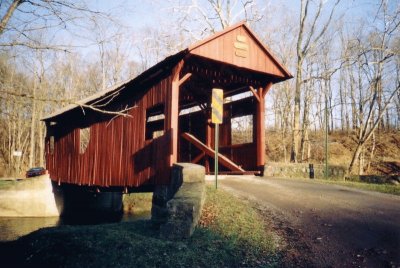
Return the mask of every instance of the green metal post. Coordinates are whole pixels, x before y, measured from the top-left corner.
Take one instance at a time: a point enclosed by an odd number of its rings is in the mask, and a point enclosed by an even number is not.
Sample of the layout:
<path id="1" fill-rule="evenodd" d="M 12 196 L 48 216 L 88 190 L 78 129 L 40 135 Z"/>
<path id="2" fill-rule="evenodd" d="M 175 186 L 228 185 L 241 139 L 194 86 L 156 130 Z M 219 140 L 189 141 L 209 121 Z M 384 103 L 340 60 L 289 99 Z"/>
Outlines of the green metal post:
<path id="1" fill-rule="evenodd" d="M 218 157 L 219 139 L 219 124 L 216 123 L 215 126 L 215 157 L 214 161 L 215 163 L 214 167 L 215 175 L 215 186 L 217 190 L 218 184 Z"/>
<path id="2" fill-rule="evenodd" d="M 325 97 L 325 179 L 328 179 L 328 131 L 329 127 L 328 116 L 328 102 L 326 96 Z"/>

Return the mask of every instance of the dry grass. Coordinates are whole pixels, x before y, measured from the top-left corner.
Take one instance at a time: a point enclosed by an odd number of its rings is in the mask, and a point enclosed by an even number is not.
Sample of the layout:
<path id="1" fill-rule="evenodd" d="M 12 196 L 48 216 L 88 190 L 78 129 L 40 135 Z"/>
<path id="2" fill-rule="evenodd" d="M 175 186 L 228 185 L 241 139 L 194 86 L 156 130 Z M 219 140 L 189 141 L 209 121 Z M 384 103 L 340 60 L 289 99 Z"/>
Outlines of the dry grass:
<path id="1" fill-rule="evenodd" d="M 124 213 L 133 214 L 140 214 L 148 212 L 151 210 L 152 200 L 152 193 L 133 193 L 129 194 L 125 194 L 123 197 Z"/>
<path id="2" fill-rule="evenodd" d="M 372 191 L 390 194 L 396 195 L 400 195 L 400 185 L 381 184 L 367 183 L 362 182 L 346 181 L 341 181 L 323 180 L 319 179 L 321 180 L 315 180 L 315 182 L 327 184 L 332 184 L 345 186 L 358 189 Z"/>
<path id="3" fill-rule="evenodd" d="M 220 189 L 216 190 L 214 187 L 207 186 L 207 199 L 203 209 L 199 225 L 205 229 L 224 238 L 232 248 L 241 249 L 237 252 L 241 255 L 239 266 L 252 267 L 264 267 L 273 265 L 277 260 L 277 256 L 275 255 L 276 247 L 274 236 L 265 224 L 260 214 L 247 203 Z"/>
<path id="4" fill-rule="evenodd" d="M 400 135 L 399 131 L 386 132 L 376 133 L 376 140 L 374 156 L 370 170 L 367 171 L 367 174 L 397 174 L 398 170 L 389 168 L 395 163 L 400 163 Z M 329 134 L 328 155 L 330 164 L 347 166 L 349 165 L 354 151 L 356 147 L 356 139 L 355 134 L 349 134 L 345 132 L 337 131 Z M 290 135 L 286 135 L 283 139 L 281 133 L 274 131 L 267 131 L 266 135 L 267 149 L 267 160 L 275 162 L 286 162 L 290 160 Z M 325 162 L 325 137 L 323 132 L 310 132 L 311 152 L 311 158 L 306 162 L 321 163 Z M 372 138 L 365 146 L 366 150 L 365 155 L 368 159 L 371 154 L 372 142 Z M 286 151 L 283 149 L 286 144 Z"/>

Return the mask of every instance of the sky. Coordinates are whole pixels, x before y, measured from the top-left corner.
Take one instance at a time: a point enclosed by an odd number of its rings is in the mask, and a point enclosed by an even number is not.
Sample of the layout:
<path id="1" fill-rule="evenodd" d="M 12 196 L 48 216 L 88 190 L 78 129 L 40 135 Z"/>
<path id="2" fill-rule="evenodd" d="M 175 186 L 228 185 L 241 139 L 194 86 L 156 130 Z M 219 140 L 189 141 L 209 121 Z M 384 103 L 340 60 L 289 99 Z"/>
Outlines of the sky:
<path id="1" fill-rule="evenodd" d="M 131 1 L 127 0 L 105 1 L 96 0 L 92 2 L 93 8 L 103 11 L 110 11 L 116 15 L 123 25 L 135 32 L 145 27 L 153 27 L 168 31 L 165 27 L 165 23 L 172 23 L 177 18 L 177 14 L 169 4 L 169 1 L 157 0 L 145 0 L 139 1 L 135 0 Z M 380 0 L 342 0 L 336 14 L 342 14 L 345 22 L 350 28 L 357 20 L 366 19 L 372 19 L 377 6 Z M 300 0 L 257 0 L 257 7 L 264 12 L 266 17 L 274 23 L 279 23 L 283 17 L 288 16 L 292 18 L 297 18 L 300 10 Z M 394 6 L 399 4 L 399 0 L 388 0 L 389 4 Z M 193 0 L 203 7 L 206 1 L 198 0 Z M 331 5 L 337 0 L 325 0 L 327 6 Z M 327 14 L 323 13 L 322 19 L 326 19 Z M 243 20 L 243 16 L 239 16 L 237 21 Z M 192 2 L 191 1 L 180 1 L 183 3 Z"/>
<path id="2" fill-rule="evenodd" d="M 177 20 L 178 12 L 174 9 L 169 0 L 115 0 L 111 1 L 101 0 L 88 0 L 84 1 L 91 10 L 99 11 L 107 13 L 122 26 L 126 34 L 132 36 L 132 40 L 136 39 L 138 34 L 143 28 L 150 27 L 158 29 L 163 32 L 168 32 L 171 25 Z M 49 32 L 45 38 L 55 43 L 66 43 L 77 47 L 76 51 L 87 54 L 94 46 L 88 49 L 87 47 L 94 43 L 92 33 L 90 29 L 84 29 L 87 25 L 77 25 L 73 23 L 69 23 L 64 29 L 58 27 L 57 31 Z M 300 6 L 300 0 L 255 0 L 259 11 L 264 16 L 272 23 L 281 23 L 282 18 L 289 18 L 293 19 L 298 17 Z M 374 10 L 379 0 L 342 0 L 337 14 L 345 14 L 346 25 L 350 25 L 361 18 L 366 19 L 371 19 Z M 182 0 L 173 2 L 179 2 L 187 5 L 193 2 L 199 3 L 197 4 L 206 11 L 210 8 L 205 6 L 207 0 Z M 16 24 L 29 19 L 27 13 L 20 12 L 16 12 L 12 20 Z M 8 5 L 3 3 L 0 7 L 0 14 L 4 14 Z M 20 6 L 25 11 L 30 11 L 31 6 L 25 3 Z M 399 5 L 398 0 L 388 0 L 389 4 L 394 6 Z M 327 6 L 331 5 L 337 0 L 325 0 Z M 239 21 L 243 19 L 243 12 L 234 22 Z M 195 8 L 188 18 L 191 19 L 196 13 Z M 110 31 L 109 27 L 104 27 L 105 31 Z M 237 13 L 241 11 L 237 10 L 232 13 Z M 323 14 L 322 19 L 327 15 Z M 7 38 L 7 36 L 2 36 L 2 38 Z M 183 35 L 187 34 L 183 31 Z"/>

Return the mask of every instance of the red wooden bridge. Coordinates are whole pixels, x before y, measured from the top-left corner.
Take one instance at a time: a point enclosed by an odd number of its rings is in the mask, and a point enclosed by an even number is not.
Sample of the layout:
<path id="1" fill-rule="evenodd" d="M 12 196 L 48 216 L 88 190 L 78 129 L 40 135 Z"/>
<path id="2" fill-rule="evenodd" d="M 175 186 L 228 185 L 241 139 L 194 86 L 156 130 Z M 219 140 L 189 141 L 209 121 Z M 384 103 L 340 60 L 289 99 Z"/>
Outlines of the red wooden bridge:
<path id="1" fill-rule="evenodd" d="M 224 103 L 223 123 L 220 127 L 219 155 L 218 160 L 222 167 L 221 172 L 241 174 L 248 173 L 262 174 L 265 161 L 265 96 L 273 84 L 289 79 L 291 75 L 244 23 L 239 23 L 165 59 L 133 79 L 80 101 L 78 105 L 71 105 L 43 119 L 47 126 L 46 149 L 46 163 L 52 179 L 60 184 L 137 189 L 148 186 L 167 184 L 170 178 L 170 167 L 175 162 L 192 162 L 204 165 L 208 173 L 213 173 L 214 150 L 214 126 L 210 122 L 211 94 L 212 88 L 222 88 L 224 92 Z M 253 119 L 252 139 L 244 144 L 232 144 L 232 119 L 249 116 Z M 96 110 L 115 111 L 127 110 L 125 117 Z"/>

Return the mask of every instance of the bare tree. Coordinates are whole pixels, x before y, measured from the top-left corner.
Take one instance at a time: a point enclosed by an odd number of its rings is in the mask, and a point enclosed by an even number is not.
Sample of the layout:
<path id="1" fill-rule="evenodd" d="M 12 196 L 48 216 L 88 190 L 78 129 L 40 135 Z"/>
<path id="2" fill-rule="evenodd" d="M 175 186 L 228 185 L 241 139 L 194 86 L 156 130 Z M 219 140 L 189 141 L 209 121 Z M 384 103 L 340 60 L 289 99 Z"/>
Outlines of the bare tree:
<path id="1" fill-rule="evenodd" d="M 324 22 L 322 16 L 326 1 L 320 0 L 315 8 L 314 14 L 310 14 L 310 5 L 314 1 L 306 0 L 301 0 L 299 23 L 299 29 L 296 47 L 297 56 L 295 89 L 294 102 L 294 111 L 292 131 L 292 137 L 291 160 L 293 163 L 298 161 L 299 144 L 301 135 L 300 117 L 301 95 L 301 90 L 303 82 L 303 63 L 327 31 L 330 25 L 335 12 L 336 8 L 340 2 L 340 0 L 335 1 L 328 14 L 327 18 Z M 305 28 L 309 26 L 308 30 Z"/>
<path id="2" fill-rule="evenodd" d="M 199 40 L 210 34 L 221 30 L 241 20 L 245 20 L 250 23 L 254 23 L 262 19 L 264 13 L 267 7 L 265 6 L 258 6 L 257 1 L 251 0 L 236 0 L 232 1 L 228 0 L 195 0 L 177 1 L 173 0 L 169 2 L 174 12 L 178 12 L 179 16 L 176 26 L 182 31 L 189 33 L 191 39 Z"/>
<path id="3" fill-rule="evenodd" d="M 358 53 L 356 56 L 359 81 L 358 84 L 359 92 L 359 110 L 358 117 L 359 125 L 357 131 L 357 145 L 354 151 L 352 159 L 348 169 L 349 173 L 353 172 L 354 166 L 357 158 L 359 162 L 359 174 L 363 174 L 364 162 L 364 150 L 365 145 L 372 137 L 375 142 L 374 133 L 381 123 L 387 109 L 389 105 L 396 96 L 400 90 L 400 85 L 398 77 L 392 77 L 398 67 L 395 59 L 400 57 L 393 45 L 397 43 L 393 41 L 399 33 L 400 23 L 400 9 L 392 10 L 386 1 L 382 0 L 375 17 L 375 25 L 378 25 L 363 38 L 358 40 Z M 371 159 L 374 154 L 374 142 L 370 154 Z"/>
<path id="4" fill-rule="evenodd" d="M 18 174 L 25 165 L 27 159 L 25 154 L 28 150 L 29 139 L 29 112 L 31 108 L 28 100 L 13 96 L 8 96 L 0 95 L 0 155 L 6 167 L 6 173 L 11 174 Z M 11 56 L 6 54 L 2 54 L 0 62 L 0 89 L 12 90 L 16 93 L 22 93 L 28 91 L 29 80 L 26 76 L 18 72 Z"/>
<path id="5" fill-rule="evenodd" d="M 92 10 L 88 7 L 85 1 L 81 0 L 76 1 L 66 0 L 13 0 L 9 2 L 5 1 L 1 3 L 8 6 L 7 11 L 0 17 L 0 34 L 1 38 L 0 47 L 5 48 L 16 47 L 20 46 L 32 49 L 59 50 L 63 51 L 69 49 L 68 44 L 54 43 L 50 39 L 44 42 L 43 38 L 37 38 L 39 33 L 45 30 L 50 31 L 53 35 L 57 34 L 70 33 L 71 28 L 78 29 L 85 26 L 87 17 L 96 16 L 105 19 L 109 17 L 106 13 Z"/>

